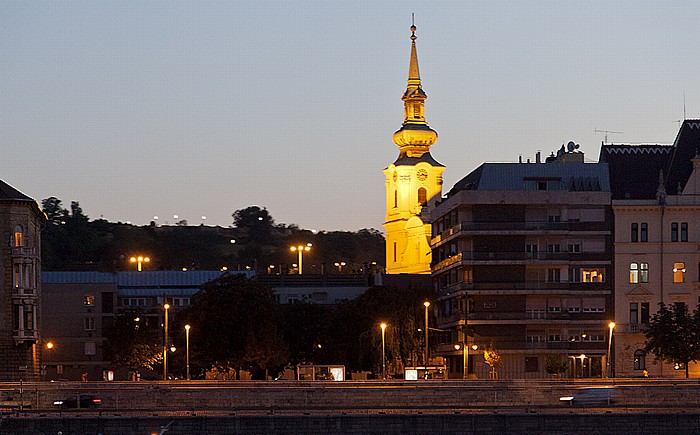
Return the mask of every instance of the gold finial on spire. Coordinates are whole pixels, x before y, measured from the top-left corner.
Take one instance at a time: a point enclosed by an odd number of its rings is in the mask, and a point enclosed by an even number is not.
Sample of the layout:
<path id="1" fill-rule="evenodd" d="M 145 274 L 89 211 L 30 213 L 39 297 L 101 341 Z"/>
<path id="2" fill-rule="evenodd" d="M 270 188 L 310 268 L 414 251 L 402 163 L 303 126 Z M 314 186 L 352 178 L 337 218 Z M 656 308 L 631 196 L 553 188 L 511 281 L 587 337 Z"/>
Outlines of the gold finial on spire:
<path id="1" fill-rule="evenodd" d="M 414 18 L 414 13 L 412 13 L 412 25 L 410 28 L 410 29 L 412 33 L 411 37 L 410 37 L 412 41 L 415 41 L 417 37 L 415 35 L 416 28 Z"/>

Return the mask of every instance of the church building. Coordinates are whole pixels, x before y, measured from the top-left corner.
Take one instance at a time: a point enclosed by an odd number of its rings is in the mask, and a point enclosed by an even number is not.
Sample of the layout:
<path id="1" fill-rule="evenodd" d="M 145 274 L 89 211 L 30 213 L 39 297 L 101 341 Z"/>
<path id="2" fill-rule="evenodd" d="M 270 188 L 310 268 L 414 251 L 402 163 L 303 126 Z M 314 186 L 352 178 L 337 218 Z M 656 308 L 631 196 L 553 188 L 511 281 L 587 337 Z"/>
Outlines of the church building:
<path id="1" fill-rule="evenodd" d="M 431 250 L 428 242 L 431 235 L 430 210 L 441 197 L 443 165 L 436 161 L 430 154 L 430 146 L 436 142 L 438 134 L 426 124 L 424 106 L 427 95 L 422 89 L 417 57 L 415 28 L 412 24 L 410 61 L 407 87 L 402 99 L 404 103 L 404 121 L 402 127 L 393 134 L 393 141 L 399 148 L 399 157 L 384 170 L 386 181 L 386 220 L 383 225 L 386 231 L 386 273 L 391 274 L 431 274 Z"/>

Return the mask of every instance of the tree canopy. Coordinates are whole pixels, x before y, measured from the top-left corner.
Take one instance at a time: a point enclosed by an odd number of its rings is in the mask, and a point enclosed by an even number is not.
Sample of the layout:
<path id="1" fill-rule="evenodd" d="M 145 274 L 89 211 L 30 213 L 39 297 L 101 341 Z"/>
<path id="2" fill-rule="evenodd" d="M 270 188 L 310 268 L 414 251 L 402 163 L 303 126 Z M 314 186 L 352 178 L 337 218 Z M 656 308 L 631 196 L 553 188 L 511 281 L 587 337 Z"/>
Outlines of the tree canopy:
<path id="1" fill-rule="evenodd" d="M 700 360 L 700 307 L 696 308 L 694 312 L 689 312 L 688 306 L 683 303 L 668 305 L 660 302 L 658 311 L 653 315 L 645 332 L 646 339 L 645 351 L 655 354 L 656 359 L 674 364 L 684 364 L 686 379 L 689 375 L 688 366 L 690 362 Z"/>

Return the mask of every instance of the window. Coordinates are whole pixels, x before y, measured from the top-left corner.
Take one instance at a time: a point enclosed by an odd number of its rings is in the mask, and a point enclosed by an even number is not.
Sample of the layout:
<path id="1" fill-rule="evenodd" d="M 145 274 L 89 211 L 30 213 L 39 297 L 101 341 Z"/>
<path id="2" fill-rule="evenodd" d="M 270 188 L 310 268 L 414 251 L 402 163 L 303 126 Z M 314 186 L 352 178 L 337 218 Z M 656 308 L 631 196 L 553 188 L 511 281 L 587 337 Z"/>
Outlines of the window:
<path id="1" fill-rule="evenodd" d="M 95 302 L 95 298 L 94 295 L 85 295 L 83 300 L 83 304 L 86 306 L 93 306 Z"/>
<path id="2" fill-rule="evenodd" d="M 640 319 L 642 324 L 648 324 L 650 319 L 649 310 L 650 304 L 647 302 L 643 302 L 639 305 L 641 305 L 641 319 Z"/>
<path id="3" fill-rule="evenodd" d="M 397 260 L 397 244 L 395 241 L 393 244 L 393 262 L 395 263 Z"/>
<path id="4" fill-rule="evenodd" d="M 632 302 L 630 303 L 629 314 L 630 315 L 629 322 L 631 324 L 637 324 L 639 323 L 638 312 L 638 303 L 636 302 Z"/>
<path id="5" fill-rule="evenodd" d="M 568 247 L 568 252 L 573 253 L 581 253 L 581 244 L 569 244 Z"/>
<path id="6" fill-rule="evenodd" d="M 552 282 L 556 283 L 560 282 L 560 269 L 552 268 L 553 269 L 548 269 L 548 282 Z"/>
<path id="7" fill-rule="evenodd" d="M 561 307 L 559 306 L 549 306 L 548 309 L 549 312 L 554 313 L 560 313 L 561 311 Z"/>
<path id="8" fill-rule="evenodd" d="M 605 282 L 605 269 L 601 268 L 582 268 L 582 282 L 591 283 L 600 283 Z"/>
<path id="9" fill-rule="evenodd" d="M 427 191 L 426 189 L 422 187 L 418 189 L 418 203 L 424 207 L 427 203 Z"/>
<path id="10" fill-rule="evenodd" d="M 548 341 L 551 342 L 560 342 L 561 340 L 561 335 L 557 333 L 550 333 L 548 337 Z"/>
<path id="11" fill-rule="evenodd" d="M 631 226 L 631 242 L 638 242 L 638 223 L 632 223 Z"/>
<path id="12" fill-rule="evenodd" d="M 636 263 L 630 263 L 629 282 L 632 283 L 638 283 L 639 281 L 639 273 L 638 264 Z"/>
<path id="13" fill-rule="evenodd" d="M 526 342 L 529 343 L 539 343 L 544 342 L 543 337 L 539 335 L 530 335 L 526 336 Z"/>
<path id="14" fill-rule="evenodd" d="M 579 306 L 575 307 L 568 307 L 567 310 L 570 313 L 580 313 L 581 311 L 581 307 L 577 307 Z"/>
<path id="15" fill-rule="evenodd" d="M 677 262 L 675 263 L 674 264 L 673 273 L 673 277 L 674 283 L 681 283 L 685 282 L 685 271 L 686 273 L 685 264 L 682 262 Z"/>
<path id="16" fill-rule="evenodd" d="M 540 310 L 530 309 L 526 311 L 527 317 L 529 319 L 544 319 L 545 317 L 545 310 Z"/>
<path id="17" fill-rule="evenodd" d="M 398 192 L 395 188 L 394 193 L 394 208 L 397 208 L 398 206 Z"/>
<path id="18" fill-rule="evenodd" d="M 485 302 L 483 305 L 484 309 L 495 309 L 496 307 L 496 302 Z"/>
<path id="19" fill-rule="evenodd" d="M 644 370 L 646 369 L 645 364 L 645 352 L 642 350 L 636 350 L 634 353 L 634 370 Z"/>
<path id="20" fill-rule="evenodd" d="M 547 247 L 548 252 L 551 253 L 559 253 L 560 251 L 560 245 L 558 244 L 548 244 Z"/>
<path id="21" fill-rule="evenodd" d="M 642 242 L 648 242 L 648 227 L 647 223 L 641 223 L 640 240 Z"/>
<path id="22" fill-rule="evenodd" d="M 87 331 L 94 331 L 95 329 L 95 318 L 91 316 L 89 317 L 85 317 L 84 320 L 84 330 Z"/>
<path id="23" fill-rule="evenodd" d="M 548 222 L 552 223 L 556 223 L 561 221 L 561 217 L 558 215 L 549 215 L 548 218 Z"/>
<path id="24" fill-rule="evenodd" d="M 536 357 L 525 357 L 525 372 L 530 372 L 528 373 L 537 372 L 538 370 L 538 358 Z"/>
<path id="25" fill-rule="evenodd" d="M 191 305 L 190 304 L 190 298 L 186 297 L 176 297 L 174 298 L 173 299 L 173 305 L 177 307 L 182 307 Z"/>
<path id="26" fill-rule="evenodd" d="M 124 300 L 124 306 L 133 306 L 131 307 L 140 306 L 145 306 L 146 304 L 146 298 L 128 298 Z"/>
<path id="27" fill-rule="evenodd" d="M 685 222 L 681 224 L 680 241 L 683 242 L 688 242 L 688 223 Z"/>
<path id="28" fill-rule="evenodd" d="M 579 268 L 570 268 L 569 271 L 569 282 L 571 282 L 576 283 L 581 282 L 581 269 Z"/>
<path id="29" fill-rule="evenodd" d="M 648 283 L 649 281 L 649 267 L 648 263 L 640 263 L 640 282 L 644 283 Z"/>
<path id="30" fill-rule="evenodd" d="M 24 246 L 23 233 L 23 228 L 19 225 L 18 224 L 15 228 L 14 237 L 14 247 L 22 247 Z"/>
<path id="31" fill-rule="evenodd" d="M 674 222 L 671 225 L 671 242 L 678 242 L 678 223 Z"/>

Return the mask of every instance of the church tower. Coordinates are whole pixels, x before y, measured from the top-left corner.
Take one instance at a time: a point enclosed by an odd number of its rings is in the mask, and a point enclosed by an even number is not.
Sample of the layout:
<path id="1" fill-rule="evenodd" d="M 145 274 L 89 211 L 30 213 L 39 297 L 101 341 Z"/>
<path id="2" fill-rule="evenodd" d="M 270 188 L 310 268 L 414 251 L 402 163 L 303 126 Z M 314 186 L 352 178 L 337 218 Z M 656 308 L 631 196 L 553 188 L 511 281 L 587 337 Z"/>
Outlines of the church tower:
<path id="1" fill-rule="evenodd" d="M 437 141 L 437 133 L 426 124 L 424 113 L 424 106 L 427 96 L 421 86 L 416 47 L 416 26 L 411 25 L 411 50 L 407 88 L 402 98 L 404 105 L 404 121 L 402 127 L 393 134 L 393 141 L 399 148 L 399 155 L 396 161 L 383 170 L 386 178 L 386 221 L 383 225 L 386 231 L 386 270 L 388 274 L 406 273 L 411 274 L 430 274 L 431 252 L 428 241 L 431 236 L 431 227 L 429 210 L 442 195 L 442 173 L 445 167 L 432 158 L 429 147 Z"/>

